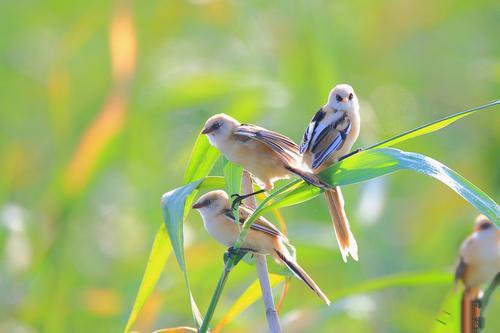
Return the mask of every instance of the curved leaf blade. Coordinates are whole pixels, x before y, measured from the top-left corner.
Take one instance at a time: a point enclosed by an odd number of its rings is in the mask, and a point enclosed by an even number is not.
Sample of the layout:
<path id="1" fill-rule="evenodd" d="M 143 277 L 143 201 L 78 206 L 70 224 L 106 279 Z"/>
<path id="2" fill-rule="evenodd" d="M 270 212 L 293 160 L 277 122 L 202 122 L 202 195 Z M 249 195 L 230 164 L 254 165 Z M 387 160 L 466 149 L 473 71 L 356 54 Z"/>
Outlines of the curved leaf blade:
<path id="1" fill-rule="evenodd" d="M 135 321 L 140 311 L 153 290 L 160 276 L 167 259 L 171 251 L 171 247 L 169 244 L 167 231 L 165 225 L 162 223 L 155 237 L 147 264 L 135 301 L 125 328 L 124 332 L 128 332 Z"/>
<path id="2" fill-rule="evenodd" d="M 198 137 L 192 150 L 191 154 L 186 171 L 184 177 L 184 184 L 189 183 L 197 179 L 202 178 L 208 175 L 212 169 L 220 155 L 219 151 L 214 147 L 210 144 L 206 136 L 200 133 Z"/>
<path id="3" fill-rule="evenodd" d="M 231 162 L 227 160 L 223 168 L 223 172 L 226 186 L 225 186 L 227 194 L 230 196 L 233 194 L 240 194 L 241 190 L 241 183 L 243 171 L 242 167 Z"/>
<path id="4" fill-rule="evenodd" d="M 456 192 L 477 209 L 487 216 L 493 221 L 498 224 L 500 221 L 500 208 L 496 202 L 474 185 L 457 173 L 441 163 L 427 156 L 410 152 L 406 152 L 392 148 L 377 148 L 363 151 L 350 157 L 336 164 L 320 173 L 321 179 L 333 186 L 351 184 L 360 182 L 395 172 L 402 169 L 412 170 L 432 177 L 442 182 Z"/>
<path id="5" fill-rule="evenodd" d="M 187 200 L 191 193 L 195 191 L 200 184 L 202 183 L 203 179 L 199 179 L 186 185 L 168 192 L 163 195 L 162 198 L 161 203 L 163 211 L 163 217 L 178 264 L 183 271 L 185 270 L 185 261 L 183 247 L 183 226 L 185 210 L 186 206 L 190 204 L 189 200 Z"/>
<path id="6" fill-rule="evenodd" d="M 382 148 L 392 146 L 405 141 L 424 135 L 428 134 L 443 128 L 451 124 L 460 119 L 470 115 L 478 111 L 486 109 L 500 104 L 500 100 L 497 100 L 478 107 L 463 111 L 441 119 L 418 127 L 412 130 L 407 131 L 371 146 L 365 149 Z"/>
<path id="7" fill-rule="evenodd" d="M 198 189 L 210 189 L 214 187 L 219 188 L 224 186 L 224 179 L 221 177 L 207 177 L 192 182 L 186 185 L 168 192 L 162 196 L 161 204 L 163 213 L 164 223 L 166 227 L 175 256 L 184 276 L 185 282 L 189 295 L 194 318 L 198 325 L 201 325 L 202 317 L 200 312 L 192 295 L 189 284 L 185 262 L 184 249 L 183 224 Z"/>
<path id="8" fill-rule="evenodd" d="M 221 331 L 221 329 L 246 309 L 260 298 L 262 297 L 259 281 L 258 279 L 253 282 L 235 302 L 216 326 L 213 331 L 213 333 L 217 333 Z M 284 277 L 279 275 L 273 274 L 269 274 L 270 283 L 272 288 L 281 282 L 284 281 Z"/>
<path id="9" fill-rule="evenodd" d="M 166 241 L 167 235 L 166 224 L 162 224 L 155 237 L 155 240 L 149 258 L 148 264 L 144 273 L 140 287 L 126 325 L 125 332 L 128 332 L 137 318 L 138 314 L 154 288 L 162 272 L 171 249 Z M 184 184 L 189 183 L 196 179 L 205 178 L 203 182 L 198 185 L 209 188 L 212 187 L 219 188 L 224 186 L 224 179 L 221 177 L 206 177 L 212 169 L 216 162 L 220 154 L 208 141 L 205 135 L 200 134 L 197 139 L 191 153 L 190 159 L 184 177 Z M 187 198 L 186 203 L 190 203 L 194 197 L 195 193 L 192 193 L 189 199 Z M 194 317 L 201 317 L 201 315 L 196 314 L 194 309 L 193 314 Z M 186 218 L 187 212 L 184 212 L 182 217 Z M 190 295 L 191 303 L 194 303 L 191 293 Z M 182 254 L 178 254 L 183 257 L 183 249 Z"/>
<path id="10" fill-rule="evenodd" d="M 322 190 L 314 186 L 308 184 L 301 180 L 297 180 L 292 182 L 293 186 L 285 191 L 282 192 L 278 191 L 274 192 L 276 193 L 263 210 L 264 213 L 271 209 L 282 208 L 292 206 L 312 199 L 321 194 Z"/>
<path id="11" fill-rule="evenodd" d="M 461 293 L 450 290 L 444 299 L 439 308 L 435 321 L 431 330 L 432 333 L 454 333 L 460 331 L 460 313 Z"/>

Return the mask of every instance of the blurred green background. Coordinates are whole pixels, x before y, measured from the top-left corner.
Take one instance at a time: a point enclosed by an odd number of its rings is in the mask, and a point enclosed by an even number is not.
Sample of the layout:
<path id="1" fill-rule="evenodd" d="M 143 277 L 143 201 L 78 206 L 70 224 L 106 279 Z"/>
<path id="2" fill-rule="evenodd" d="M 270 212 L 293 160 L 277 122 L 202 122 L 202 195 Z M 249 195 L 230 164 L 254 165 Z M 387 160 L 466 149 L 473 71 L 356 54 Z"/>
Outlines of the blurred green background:
<path id="1" fill-rule="evenodd" d="M 189 153 L 202 124 L 210 115 L 220 112 L 279 131 L 299 141 L 309 119 L 325 101 L 331 86 L 343 82 L 353 85 L 361 101 L 362 132 L 356 146 L 364 146 L 432 120 L 496 99 L 500 91 L 500 6 L 498 1 L 209 1 L 21 1 L 0 2 L 0 215 L 0 332 L 120 332 L 124 327 L 138 288 L 156 230 L 162 221 L 159 200 L 163 193 L 180 185 Z M 476 211 L 447 187 L 429 178 L 407 172 L 344 188 L 347 210 L 359 247 L 360 262 L 342 263 L 325 205 L 321 198 L 283 210 L 292 243 L 297 247 L 299 260 L 328 295 L 379 277 L 400 273 L 432 272 L 449 274 L 450 279 L 409 287 L 395 287 L 336 300 L 328 311 L 299 280 L 293 280 L 281 314 L 286 332 L 429 332 L 439 322 L 442 301 L 451 290 L 451 278 L 460 243 L 471 230 Z M 500 192 L 500 115 L 498 108 L 476 114 L 442 131 L 406 143 L 399 148 L 426 154 L 452 167 L 498 201 Z M 172 255 L 157 287 L 133 328 L 141 332 L 193 323 L 181 273 Z M 194 295 L 204 313 L 221 271 L 223 247 L 208 237 L 197 214 L 191 214 L 185 227 L 187 263 Z M 254 268 L 241 263 L 231 275 L 215 317 L 214 324 L 255 277 Z M 225 332 L 262 332 L 267 328 L 261 300 L 225 328 Z M 500 328 L 500 297 L 496 293 L 486 315 L 487 332 Z"/>

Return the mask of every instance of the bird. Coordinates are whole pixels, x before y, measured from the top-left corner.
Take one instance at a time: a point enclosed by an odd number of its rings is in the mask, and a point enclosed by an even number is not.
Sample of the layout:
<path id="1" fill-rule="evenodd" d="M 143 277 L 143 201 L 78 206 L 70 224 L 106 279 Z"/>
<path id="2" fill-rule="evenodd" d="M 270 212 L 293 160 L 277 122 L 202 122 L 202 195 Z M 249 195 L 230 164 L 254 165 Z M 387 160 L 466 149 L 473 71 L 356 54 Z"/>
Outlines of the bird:
<path id="1" fill-rule="evenodd" d="M 317 111 L 307 127 L 303 136 L 299 151 L 302 156 L 304 165 L 315 175 L 340 160 L 360 151 L 360 149 L 349 153 L 360 132 L 360 123 L 359 102 L 353 88 L 347 84 L 339 84 L 331 90 L 326 104 Z M 344 263 L 349 255 L 358 262 L 358 248 L 357 243 L 350 229 L 349 222 L 344 209 L 345 204 L 340 187 L 329 187 L 324 193 L 332 220 L 334 229 Z"/>
<path id="2" fill-rule="evenodd" d="M 500 272 L 500 229 L 494 224 L 484 215 L 479 215 L 476 219 L 473 233 L 465 239 L 460 248 L 460 256 L 455 271 L 454 285 L 456 291 L 458 282 L 461 281 L 464 288 L 461 305 L 461 314 L 462 332 L 472 332 L 474 324 L 474 319 L 480 318 L 480 307 L 472 308 L 472 302 L 479 302 L 482 297 L 482 293 L 481 286 L 493 280 Z"/>
<path id="3" fill-rule="evenodd" d="M 206 135 L 211 145 L 215 146 L 228 160 L 241 166 L 253 175 L 254 180 L 260 186 L 261 190 L 241 196 L 235 194 L 236 198 L 233 202 L 233 207 L 247 197 L 273 189 L 275 180 L 287 179 L 295 175 L 301 178 L 308 183 L 323 189 L 328 187 L 327 183 L 322 182 L 318 176 L 314 175 L 303 168 L 301 155 L 299 151 L 299 146 L 289 138 L 283 135 L 252 124 L 242 124 L 235 119 L 225 114 L 216 114 L 207 120 L 201 133 Z"/>
<path id="4" fill-rule="evenodd" d="M 328 305 L 331 303 L 328 298 L 314 281 L 296 261 L 289 249 L 296 252 L 286 237 L 270 222 L 260 215 L 251 225 L 247 236 L 240 249 L 264 255 L 269 255 L 278 262 L 286 266 Z M 239 229 L 235 222 L 235 218 L 230 203 L 228 194 L 222 190 L 216 190 L 207 193 L 201 196 L 192 207 L 200 213 L 206 230 L 211 236 L 224 245 L 232 248 L 239 236 Z M 242 204 L 239 209 L 239 223 L 243 224 L 248 217 L 253 213 L 253 210 Z"/>

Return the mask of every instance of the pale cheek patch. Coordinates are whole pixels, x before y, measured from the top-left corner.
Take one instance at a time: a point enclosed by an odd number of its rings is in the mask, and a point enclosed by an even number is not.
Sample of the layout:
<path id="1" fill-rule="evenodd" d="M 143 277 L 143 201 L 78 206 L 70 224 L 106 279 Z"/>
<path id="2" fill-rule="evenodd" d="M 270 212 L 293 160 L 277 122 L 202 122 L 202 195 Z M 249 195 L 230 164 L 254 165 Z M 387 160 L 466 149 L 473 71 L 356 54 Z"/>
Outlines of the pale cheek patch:
<path id="1" fill-rule="evenodd" d="M 213 146 L 217 147 L 215 137 L 212 135 L 207 135 L 207 137 L 209 141 L 209 143 Z"/>

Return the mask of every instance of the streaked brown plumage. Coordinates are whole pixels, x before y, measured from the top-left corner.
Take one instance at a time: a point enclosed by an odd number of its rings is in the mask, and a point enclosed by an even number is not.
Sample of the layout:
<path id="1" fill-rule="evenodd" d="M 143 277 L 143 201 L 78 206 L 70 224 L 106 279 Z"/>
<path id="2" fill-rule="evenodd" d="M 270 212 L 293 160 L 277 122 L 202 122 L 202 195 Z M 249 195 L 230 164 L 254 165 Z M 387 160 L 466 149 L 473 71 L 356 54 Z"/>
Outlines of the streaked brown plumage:
<path id="1" fill-rule="evenodd" d="M 265 190 L 271 190 L 276 180 L 289 178 L 295 175 L 318 187 L 326 187 L 319 180 L 319 178 L 302 169 L 299 147 L 288 137 L 261 127 L 249 124 L 242 124 L 230 116 L 223 114 L 213 116 L 207 120 L 202 133 L 206 134 L 211 144 L 215 146 L 227 159 L 242 166 L 254 176 L 259 186 Z"/>
<path id="2" fill-rule="evenodd" d="M 242 245 L 242 249 L 266 255 L 270 255 L 277 261 L 287 266 L 300 279 L 308 286 L 328 305 L 330 302 L 328 298 L 321 290 L 314 281 L 299 265 L 291 254 L 288 248 L 292 248 L 287 238 L 270 222 L 263 217 L 259 217 L 251 226 L 248 234 Z M 235 223 L 227 193 L 221 190 L 209 192 L 200 197 L 192 207 L 198 210 L 202 217 L 206 229 L 209 234 L 225 246 L 232 247 L 235 243 L 239 235 L 239 229 Z M 254 212 L 246 206 L 241 206 L 239 210 L 240 214 L 238 222 L 243 223 Z"/>

